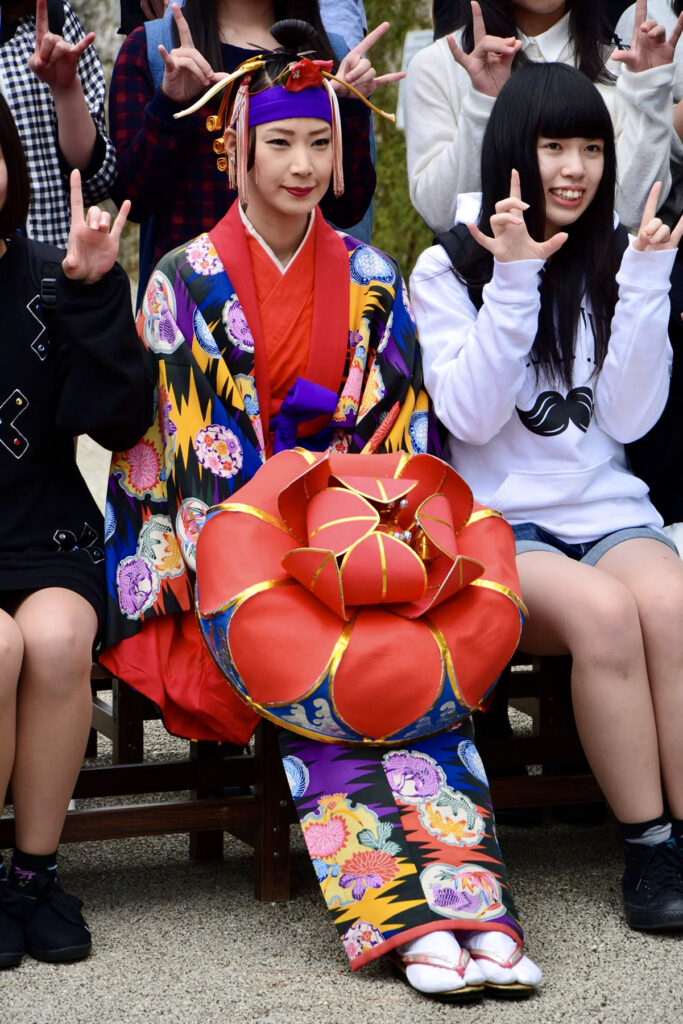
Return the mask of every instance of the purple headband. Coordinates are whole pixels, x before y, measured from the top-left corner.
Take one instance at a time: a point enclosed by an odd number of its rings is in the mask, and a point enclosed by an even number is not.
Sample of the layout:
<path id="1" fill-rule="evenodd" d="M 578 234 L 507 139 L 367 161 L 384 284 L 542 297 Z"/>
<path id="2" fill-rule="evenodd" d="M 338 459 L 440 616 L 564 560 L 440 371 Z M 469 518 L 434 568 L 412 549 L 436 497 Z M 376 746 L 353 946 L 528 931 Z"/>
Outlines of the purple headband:
<path id="1" fill-rule="evenodd" d="M 249 127 L 284 119 L 299 117 L 316 118 L 332 124 L 332 115 L 330 98 L 325 88 L 319 87 L 311 87 L 298 91 L 291 91 L 282 86 L 275 86 L 249 96 Z"/>

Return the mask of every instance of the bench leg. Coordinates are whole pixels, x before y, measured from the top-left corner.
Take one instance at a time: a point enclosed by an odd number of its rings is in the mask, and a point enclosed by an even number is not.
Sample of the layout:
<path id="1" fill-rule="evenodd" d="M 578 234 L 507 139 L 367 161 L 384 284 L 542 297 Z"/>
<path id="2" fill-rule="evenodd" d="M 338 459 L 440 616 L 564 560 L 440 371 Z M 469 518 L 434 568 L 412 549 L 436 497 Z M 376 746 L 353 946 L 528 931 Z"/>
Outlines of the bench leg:
<path id="1" fill-rule="evenodd" d="M 119 679 L 114 679 L 112 686 L 113 717 L 115 722 L 112 757 L 113 764 L 132 764 L 141 763 L 144 758 L 144 697 Z"/>
<path id="2" fill-rule="evenodd" d="M 194 798 L 222 796 L 223 790 L 223 763 L 224 749 L 222 745 L 216 742 L 199 741 L 191 743 L 191 758 L 201 761 L 200 774 L 200 785 L 192 793 Z M 197 862 L 219 860 L 223 858 L 223 849 L 224 835 L 222 830 L 190 831 L 189 838 L 189 855 L 191 860 Z"/>
<path id="3" fill-rule="evenodd" d="M 277 731 L 272 723 L 263 720 L 257 730 L 255 740 L 255 754 L 257 761 L 257 794 L 261 803 L 260 823 L 257 830 L 255 845 L 255 897 L 263 901 L 287 901 L 290 896 L 290 846 L 289 835 L 291 812 L 291 799 L 288 785 L 280 756 Z"/>

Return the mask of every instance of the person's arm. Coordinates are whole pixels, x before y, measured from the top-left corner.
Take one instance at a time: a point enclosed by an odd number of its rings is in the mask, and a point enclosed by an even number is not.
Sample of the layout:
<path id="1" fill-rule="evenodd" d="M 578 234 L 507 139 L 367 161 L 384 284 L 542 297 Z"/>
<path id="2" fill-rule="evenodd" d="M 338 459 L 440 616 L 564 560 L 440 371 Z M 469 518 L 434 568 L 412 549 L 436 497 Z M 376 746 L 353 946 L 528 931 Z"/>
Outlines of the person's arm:
<path id="1" fill-rule="evenodd" d="M 514 413 L 516 398 L 524 382 L 528 359 L 537 331 L 540 306 L 539 277 L 544 261 L 539 259 L 501 263 L 494 261 L 493 277 L 483 290 L 484 303 L 478 313 L 468 296 L 466 287 L 451 272 L 448 258 L 441 246 L 435 246 L 420 256 L 410 281 L 410 291 L 422 353 L 425 384 L 437 417 L 454 437 L 469 444 L 484 445 L 497 434 Z"/>
<path id="2" fill-rule="evenodd" d="M 62 170 L 67 176 L 74 167 L 82 171 L 86 201 L 93 203 L 107 196 L 115 175 L 115 158 L 113 146 L 107 136 L 104 114 L 105 81 L 101 65 L 92 48 L 94 33 L 85 34 L 74 12 L 66 4 L 63 36 L 49 32 L 46 0 L 38 0 L 36 8 L 36 38 L 34 52 L 28 63 L 34 74 L 50 88 L 56 111 L 58 153 Z"/>
<path id="3" fill-rule="evenodd" d="M 638 234 L 624 254 L 618 275 L 619 295 L 612 321 L 608 352 L 594 388 L 596 422 L 618 442 L 628 443 L 641 437 L 656 423 L 664 408 L 668 394 L 672 360 L 672 352 L 668 337 L 670 276 L 678 243 L 683 233 L 683 217 L 672 231 L 655 216 L 660 187 L 657 183 L 651 190 L 646 204 Z"/>
<path id="4" fill-rule="evenodd" d="M 119 205 L 126 197 L 132 200 L 131 220 L 140 221 L 167 208 L 169 200 L 183 183 L 178 167 L 184 138 L 195 131 L 203 116 L 201 112 L 176 120 L 174 115 L 187 107 L 215 79 L 215 74 L 201 54 L 194 48 L 189 29 L 178 5 L 174 4 L 174 17 L 180 36 L 180 46 L 169 53 L 162 45 L 159 49 L 164 62 L 164 76 L 159 89 L 155 86 L 147 57 L 145 28 L 138 28 L 124 40 L 113 70 L 109 101 L 110 129 L 118 160 L 118 177 L 111 195 Z"/>
<path id="5" fill-rule="evenodd" d="M 676 49 L 683 27 L 683 16 L 661 25 L 648 16 L 646 0 L 638 0 L 631 12 L 619 21 L 620 37 L 631 26 L 630 47 L 613 51 L 607 69 L 618 76 L 613 116 L 617 144 L 618 180 L 616 207 L 622 222 L 635 229 L 640 223 L 640 213 L 645 205 L 653 181 L 662 181 L 661 201 L 665 200 L 671 186 L 670 158 L 673 144 L 677 145 L 672 118 L 673 89 Z"/>
<path id="6" fill-rule="evenodd" d="M 70 177 L 72 221 L 66 253 L 56 280 L 56 301 L 53 307 L 44 309 L 50 333 L 58 353 L 57 372 L 59 397 L 56 415 L 56 428 L 74 437 L 86 432 L 98 443 L 111 450 L 125 448 L 135 443 L 151 421 L 153 393 L 151 376 L 146 371 L 145 354 L 133 322 L 129 279 L 116 262 L 120 237 L 130 205 L 125 203 L 112 226 L 110 214 L 95 206 L 84 212 L 80 175 L 76 169 Z"/>

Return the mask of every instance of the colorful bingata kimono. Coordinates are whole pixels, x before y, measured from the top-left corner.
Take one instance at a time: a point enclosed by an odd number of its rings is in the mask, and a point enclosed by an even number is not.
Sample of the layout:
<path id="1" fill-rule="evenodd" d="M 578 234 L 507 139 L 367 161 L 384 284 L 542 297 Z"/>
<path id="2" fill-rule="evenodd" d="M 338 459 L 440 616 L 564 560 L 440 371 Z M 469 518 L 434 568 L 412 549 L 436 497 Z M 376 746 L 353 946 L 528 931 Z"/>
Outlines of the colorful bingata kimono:
<path id="1" fill-rule="evenodd" d="M 155 420 L 137 444 L 113 457 L 106 504 L 107 625 L 102 663 L 158 704 L 170 732 L 195 739 L 247 741 L 258 718 L 238 699 L 207 653 L 195 622 L 193 604 L 196 539 L 207 509 L 232 497 L 273 451 L 300 445 L 316 451 L 427 451 L 431 427 L 412 312 L 398 267 L 390 257 L 330 228 L 316 209 L 305 240 L 284 274 L 270 275 L 269 260 L 236 202 L 214 230 L 163 257 L 151 279 L 138 321 L 139 332 L 157 363 L 158 383 Z"/>
<path id="2" fill-rule="evenodd" d="M 500 930 L 520 943 L 523 937 L 496 837 L 489 789 L 482 761 L 472 740 L 472 726 L 469 720 L 456 729 L 397 748 L 324 744 L 283 730 L 280 740 L 283 762 L 310 857 L 324 897 L 354 971 L 396 947 L 433 930 Z"/>

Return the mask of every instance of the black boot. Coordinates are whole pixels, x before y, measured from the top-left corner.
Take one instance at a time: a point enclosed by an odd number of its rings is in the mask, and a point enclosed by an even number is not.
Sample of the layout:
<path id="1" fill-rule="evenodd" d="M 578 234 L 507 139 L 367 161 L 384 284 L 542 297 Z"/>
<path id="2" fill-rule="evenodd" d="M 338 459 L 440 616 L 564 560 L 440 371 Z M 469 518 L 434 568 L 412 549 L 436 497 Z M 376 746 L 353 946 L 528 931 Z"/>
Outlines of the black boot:
<path id="1" fill-rule="evenodd" d="M 15 889 L 10 880 L 9 885 L 21 901 L 25 951 L 36 960 L 56 963 L 76 961 L 88 955 L 91 948 L 91 937 L 89 929 L 81 914 L 81 901 L 63 891 L 57 880 L 55 871 L 37 873 L 27 886 Z"/>
<path id="2" fill-rule="evenodd" d="M 622 884 L 626 920 L 630 927 L 637 930 L 660 931 L 683 928 L 683 855 L 672 838 L 652 846 L 629 842 L 625 843 L 626 855 L 626 867 Z"/>

